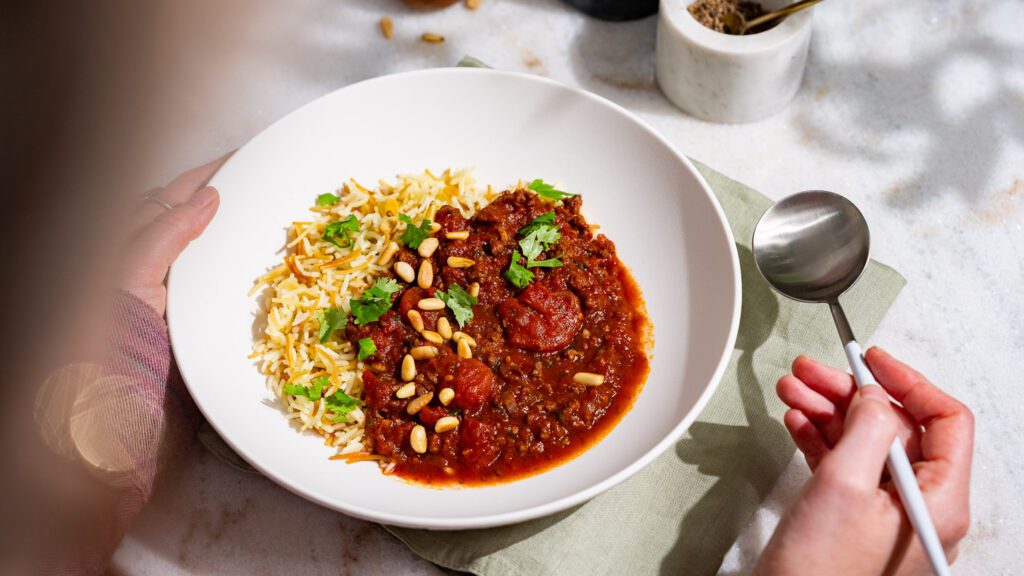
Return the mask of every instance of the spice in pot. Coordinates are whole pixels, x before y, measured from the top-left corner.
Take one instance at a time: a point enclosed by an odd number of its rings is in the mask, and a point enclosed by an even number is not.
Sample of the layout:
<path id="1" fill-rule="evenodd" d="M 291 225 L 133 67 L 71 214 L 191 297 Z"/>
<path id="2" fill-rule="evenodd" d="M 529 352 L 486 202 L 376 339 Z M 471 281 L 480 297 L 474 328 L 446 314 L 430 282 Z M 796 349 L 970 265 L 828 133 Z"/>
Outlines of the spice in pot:
<path id="1" fill-rule="evenodd" d="M 688 6 L 689 13 L 700 23 L 706 27 L 715 31 L 728 34 L 736 34 L 726 23 L 725 18 L 728 13 L 739 13 L 747 22 L 766 13 L 765 9 L 758 3 L 744 0 L 697 0 Z M 762 27 L 761 26 L 748 30 L 747 35 L 763 31 L 773 26 L 775 21 Z"/>

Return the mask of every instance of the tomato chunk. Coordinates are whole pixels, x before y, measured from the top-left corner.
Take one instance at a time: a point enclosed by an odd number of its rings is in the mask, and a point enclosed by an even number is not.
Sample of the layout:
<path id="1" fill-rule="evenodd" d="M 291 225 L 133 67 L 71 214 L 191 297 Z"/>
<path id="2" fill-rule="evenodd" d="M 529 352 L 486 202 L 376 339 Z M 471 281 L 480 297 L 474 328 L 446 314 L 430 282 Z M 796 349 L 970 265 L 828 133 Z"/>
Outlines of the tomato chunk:
<path id="1" fill-rule="evenodd" d="M 453 402 L 456 407 L 469 411 L 473 411 L 479 408 L 489 401 L 492 391 L 495 377 L 488 366 L 479 360 L 472 358 L 460 360 L 456 368 L 455 377 L 453 381 L 455 392 Z"/>
<path id="2" fill-rule="evenodd" d="M 550 292 L 543 284 L 535 283 L 525 288 L 518 297 L 509 299 L 498 305 L 496 311 L 501 321 L 509 343 L 522 349 L 543 352 L 559 350 L 570 344 L 582 326 L 582 317 L 579 299 L 571 292 Z"/>
<path id="3" fill-rule="evenodd" d="M 421 423 L 429 427 L 433 427 L 439 419 L 448 415 L 447 410 L 441 407 L 431 406 L 426 406 L 420 410 L 420 411 L 417 415 Z"/>

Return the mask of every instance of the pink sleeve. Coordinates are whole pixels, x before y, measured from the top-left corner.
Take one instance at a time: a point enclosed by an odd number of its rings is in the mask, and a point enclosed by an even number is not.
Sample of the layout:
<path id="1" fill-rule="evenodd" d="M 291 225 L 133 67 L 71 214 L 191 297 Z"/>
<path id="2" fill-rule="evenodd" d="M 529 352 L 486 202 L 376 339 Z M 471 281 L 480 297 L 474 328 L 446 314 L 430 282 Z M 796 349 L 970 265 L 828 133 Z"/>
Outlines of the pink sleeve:
<path id="1" fill-rule="evenodd" d="M 130 456 L 130 465 L 110 487 L 109 509 L 100 512 L 93 527 L 77 546 L 47 571 L 53 574 L 103 574 L 109 560 L 132 520 L 151 496 L 161 472 L 185 451 L 202 419 L 185 388 L 172 358 L 166 323 L 152 308 L 130 294 L 118 293 L 113 301 L 108 353 L 104 363 L 105 376 L 117 375 L 119 384 L 110 390 L 103 390 L 105 407 L 119 420 L 133 424 L 115 427 L 112 440 Z"/>

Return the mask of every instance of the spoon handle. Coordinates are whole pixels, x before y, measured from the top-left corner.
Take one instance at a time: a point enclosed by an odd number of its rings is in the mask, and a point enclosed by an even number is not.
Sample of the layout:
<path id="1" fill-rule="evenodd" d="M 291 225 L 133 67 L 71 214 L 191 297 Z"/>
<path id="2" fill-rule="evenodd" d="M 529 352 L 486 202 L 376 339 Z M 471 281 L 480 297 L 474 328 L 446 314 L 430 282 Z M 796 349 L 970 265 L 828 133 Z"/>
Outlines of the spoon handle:
<path id="1" fill-rule="evenodd" d="M 947 576 L 951 574 L 944 551 L 929 513 L 912 467 L 901 441 L 897 437 L 890 448 L 887 463 L 887 467 L 912 525 L 920 538 L 934 573 L 939 576 Z M 878 386 L 864 359 L 860 345 L 854 340 L 849 340 L 844 347 L 858 389 L 867 386 Z"/>
<path id="2" fill-rule="evenodd" d="M 800 0 L 781 9 L 773 11 L 747 21 L 744 27 L 744 32 L 752 28 L 773 20 L 779 19 L 793 13 L 815 5 L 824 0 Z"/>

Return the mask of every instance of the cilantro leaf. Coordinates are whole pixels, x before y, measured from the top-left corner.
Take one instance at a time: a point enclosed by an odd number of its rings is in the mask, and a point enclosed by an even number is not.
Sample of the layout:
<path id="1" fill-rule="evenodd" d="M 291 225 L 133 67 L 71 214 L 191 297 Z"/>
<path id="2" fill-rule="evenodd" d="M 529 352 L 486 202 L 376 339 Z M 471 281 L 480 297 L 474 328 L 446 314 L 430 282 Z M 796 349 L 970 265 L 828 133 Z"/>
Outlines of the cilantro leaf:
<path id="1" fill-rule="evenodd" d="M 354 214 L 351 214 L 343 220 L 332 222 L 326 225 L 324 232 L 322 234 L 323 239 L 341 248 L 348 248 L 353 244 L 349 233 L 359 232 L 360 228 L 358 220 Z"/>
<path id="2" fill-rule="evenodd" d="M 350 303 L 356 326 L 376 321 L 392 307 L 391 295 L 400 290 L 400 286 L 396 280 L 389 278 L 379 278 L 372 287 L 368 289 L 357 299 L 353 299 Z"/>
<path id="3" fill-rule="evenodd" d="M 545 268 L 555 268 L 563 266 L 562 261 L 558 258 L 550 258 L 552 259 L 540 260 L 541 261 L 529 260 L 527 262 L 527 267 L 530 268 L 544 267 Z"/>
<path id="4" fill-rule="evenodd" d="M 344 329 L 347 325 L 348 318 L 342 308 L 331 308 L 324 310 L 318 310 L 316 316 L 319 322 L 319 331 L 318 336 L 321 343 L 326 342 L 330 337 L 334 331 Z"/>
<path id="5" fill-rule="evenodd" d="M 377 349 L 374 341 L 370 338 L 363 338 L 358 341 L 358 353 L 357 357 L 360 361 L 365 359 L 375 353 Z"/>
<path id="6" fill-rule="evenodd" d="M 332 395 L 325 397 L 325 402 L 327 406 L 331 411 L 335 412 L 336 416 L 330 419 L 333 422 L 339 422 L 345 420 L 349 412 L 358 407 L 361 403 L 359 400 L 348 395 L 339 389 Z"/>
<path id="7" fill-rule="evenodd" d="M 541 226 L 546 225 L 553 225 L 555 222 L 555 215 L 554 211 L 550 211 L 532 220 L 529 224 L 528 224 L 518 231 L 519 234 L 525 237 Z"/>
<path id="8" fill-rule="evenodd" d="M 534 274 L 526 268 L 519 264 L 519 260 L 522 256 L 518 251 L 514 251 L 509 268 L 505 273 L 505 277 L 517 288 L 523 288 L 529 284 L 534 278 Z"/>
<path id="9" fill-rule="evenodd" d="M 405 230 L 399 239 L 405 246 L 413 249 L 417 249 L 423 241 L 431 235 L 432 229 L 432 224 L 430 220 L 423 220 L 419 227 L 414 225 L 412 219 L 404 213 L 399 213 L 399 219 L 407 225 Z"/>
<path id="10" fill-rule="evenodd" d="M 436 291 L 435 295 L 442 300 L 453 313 L 460 327 L 464 327 L 473 317 L 472 307 L 478 303 L 478 299 L 467 292 L 457 285 L 452 284 L 447 292 L 441 291 Z"/>
<path id="11" fill-rule="evenodd" d="M 320 399 L 324 389 L 329 387 L 330 383 L 329 378 L 325 376 L 321 376 L 310 383 L 312 384 L 308 387 L 296 384 L 288 384 L 283 387 L 283 392 L 296 396 L 303 396 L 314 402 Z"/>
<path id="12" fill-rule="evenodd" d="M 569 197 L 576 195 L 555 189 L 552 185 L 546 183 L 541 179 L 534 179 L 527 188 L 537 193 L 541 197 L 557 201 Z"/>
<path id="13" fill-rule="evenodd" d="M 315 203 L 319 206 L 329 206 L 337 204 L 341 200 L 337 195 L 330 193 L 325 193 L 318 196 Z"/>
<path id="14" fill-rule="evenodd" d="M 546 250 L 553 244 L 559 240 L 561 236 L 557 228 L 552 225 L 542 224 L 532 230 L 525 238 L 518 242 L 522 252 L 528 261 L 536 259 L 542 251 Z"/>

